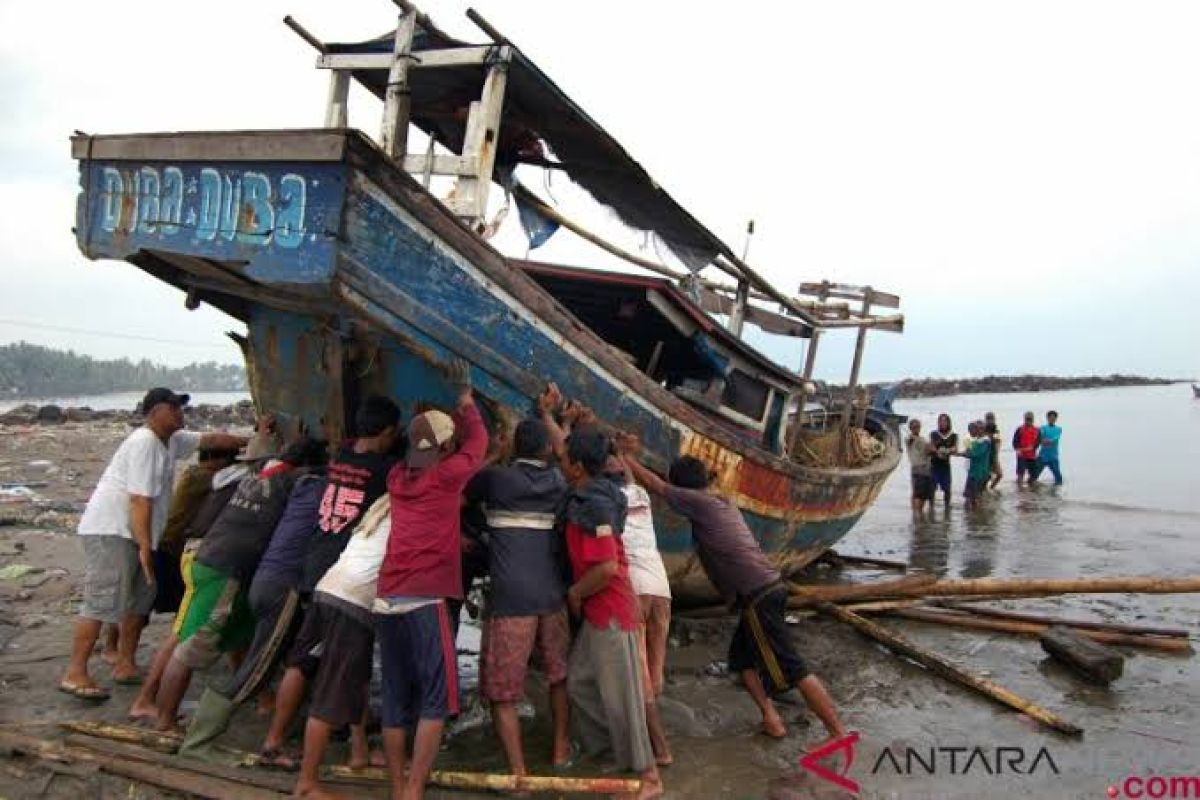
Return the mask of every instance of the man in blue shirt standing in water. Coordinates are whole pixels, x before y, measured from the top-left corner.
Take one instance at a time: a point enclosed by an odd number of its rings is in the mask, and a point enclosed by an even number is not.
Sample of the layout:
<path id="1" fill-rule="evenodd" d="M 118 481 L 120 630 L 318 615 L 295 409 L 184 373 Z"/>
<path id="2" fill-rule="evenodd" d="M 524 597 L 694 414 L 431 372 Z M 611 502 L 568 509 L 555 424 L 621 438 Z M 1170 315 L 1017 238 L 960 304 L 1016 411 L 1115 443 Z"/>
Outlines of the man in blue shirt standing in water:
<path id="1" fill-rule="evenodd" d="M 1044 469 L 1049 469 L 1053 475 L 1055 485 L 1062 485 L 1063 481 L 1059 461 L 1059 444 L 1062 434 L 1062 429 L 1056 424 L 1058 416 L 1057 411 L 1051 410 L 1046 415 L 1047 424 L 1040 428 L 1040 446 L 1037 465 L 1030 477 L 1030 482 L 1035 483 Z"/>

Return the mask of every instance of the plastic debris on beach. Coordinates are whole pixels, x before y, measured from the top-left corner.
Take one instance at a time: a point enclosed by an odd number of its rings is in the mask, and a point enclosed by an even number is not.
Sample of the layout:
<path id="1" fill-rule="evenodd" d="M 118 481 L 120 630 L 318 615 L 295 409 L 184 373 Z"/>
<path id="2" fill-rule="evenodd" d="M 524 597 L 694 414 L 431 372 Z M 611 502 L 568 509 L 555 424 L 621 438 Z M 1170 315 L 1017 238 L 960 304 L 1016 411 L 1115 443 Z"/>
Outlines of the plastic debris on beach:
<path id="1" fill-rule="evenodd" d="M 33 502 L 39 499 L 38 495 L 34 490 L 27 486 L 19 484 L 4 484 L 0 486 L 0 503 L 12 503 Z"/>
<path id="2" fill-rule="evenodd" d="M 31 574 L 35 574 L 42 571 L 40 568 L 27 564 L 15 563 L 0 568 L 0 580 L 15 580 Z"/>

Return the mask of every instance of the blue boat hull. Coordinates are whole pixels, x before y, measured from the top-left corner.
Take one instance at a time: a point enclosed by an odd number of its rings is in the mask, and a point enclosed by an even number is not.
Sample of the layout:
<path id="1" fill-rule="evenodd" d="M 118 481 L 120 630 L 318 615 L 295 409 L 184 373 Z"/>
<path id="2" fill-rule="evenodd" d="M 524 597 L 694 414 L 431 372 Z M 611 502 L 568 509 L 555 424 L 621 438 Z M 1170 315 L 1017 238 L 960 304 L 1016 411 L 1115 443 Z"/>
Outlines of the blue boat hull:
<path id="1" fill-rule="evenodd" d="M 209 302 L 244 320 L 250 333 L 244 346 L 255 402 L 263 409 L 300 416 L 334 441 L 346 435 L 350 409 L 367 393 L 393 396 L 408 414 L 428 405 L 449 405 L 453 399 L 439 368 L 454 357 L 467 358 L 492 431 L 510 431 L 548 381 L 592 407 L 604 424 L 640 433 L 649 465 L 661 469 L 680 453 L 699 456 L 716 471 L 718 486 L 740 505 L 764 550 L 783 567 L 809 562 L 844 535 L 874 500 L 899 459 L 898 436 L 884 429 L 885 455 L 864 468 L 818 469 L 800 466 L 725 428 L 646 377 L 571 316 L 525 274 L 515 269 L 357 133 L 340 131 L 85 138 L 74 140 L 82 175 L 76 230 L 80 246 L 88 257 L 125 259 L 188 292 L 191 302 Z M 679 599 L 700 602 L 716 597 L 693 556 L 687 523 L 658 504 L 654 514 L 661 548 Z"/>

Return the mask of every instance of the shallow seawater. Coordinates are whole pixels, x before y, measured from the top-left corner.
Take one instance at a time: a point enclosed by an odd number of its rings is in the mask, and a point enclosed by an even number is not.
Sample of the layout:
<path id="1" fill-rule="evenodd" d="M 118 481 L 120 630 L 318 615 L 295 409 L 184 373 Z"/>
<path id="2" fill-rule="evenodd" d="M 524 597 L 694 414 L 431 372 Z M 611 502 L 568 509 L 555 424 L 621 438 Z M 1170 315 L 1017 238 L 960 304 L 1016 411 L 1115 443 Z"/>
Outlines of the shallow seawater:
<path id="1" fill-rule="evenodd" d="M 802 652 L 833 694 L 848 725 L 862 734 L 846 777 L 860 784 L 861 797 L 1104 797 L 1109 786 L 1124 787 L 1126 779 L 1200 774 L 1200 669 L 1196 657 L 1126 649 L 1125 675 L 1107 689 L 1090 686 L 1049 660 L 1034 639 L 881 618 L 880 623 L 1084 727 L 1082 739 L 1065 738 L 891 654 L 835 621 L 803 619 L 795 626 Z M 892 476 L 880 499 L 837 549 L 905 561 L 915 569 L 950 578 L 988 577 L 1182 576 L 1200 574 L 1200 405 L 1182 385 L 1021 395 L 976 395 L 901 401 L 896 409 L 932 425 L 937 412 L 951 412 L 958 427 L 990 410 L 997 413 L 1007 442 L 1023 411 L 1059 410 L 1063 430 L 1062 461 L 1067 484 L 1018 489 L 1012 482 L 1012 450 L 1003 451 L 1004 482 L 980 510 L 969 514 L 961 508 L 965 461 L 956 466 L 955 496 L 949 513 L 938 508 L 931 519 L 914 521 L 909 510 L 907 463 Z M 848 793 L 801 770 L 803 747 L 822 738 L 820 726 L 794 697 L 780 705 L 793 733 L 780 743 L 756 735 L 757 711 L 731 679 L 714 669 L 724 658 L 729 628 L 707 622 L 671 651 L 664 711 L 677 762 L 664 775 L 671 798 L 845 798 Z M 1200 595 L 1110 595 L 1002 601 L 1002 607 L 1061 616 L 1200 629 Z M 454 738 L 445 756 L 449 762 L 503 769 L 503 760 L 487 724 L 477 724 Z M 548 738 L 540 690 L 529 695 L 538 713 L 526 737 L 533 767 L 544 769 Z M 813 581 L 889 579 L 896 573 L 812 570 Z M 578 770 L 595 774 L 603 763 L 583 763 Z M 981 754 L 963 768 L 976 747 Z M 910 749 L 921 760 L 905 761 Z"/>

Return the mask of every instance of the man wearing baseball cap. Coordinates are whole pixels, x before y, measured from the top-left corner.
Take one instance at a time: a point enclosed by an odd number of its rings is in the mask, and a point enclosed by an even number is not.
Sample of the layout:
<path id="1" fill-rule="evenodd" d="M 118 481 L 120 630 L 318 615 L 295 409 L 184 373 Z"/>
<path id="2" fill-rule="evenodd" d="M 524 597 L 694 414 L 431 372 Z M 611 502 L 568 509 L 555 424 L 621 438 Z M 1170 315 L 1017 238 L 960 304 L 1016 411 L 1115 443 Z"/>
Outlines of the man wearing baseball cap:
<path id="1" fill-rule="evenodd" d="M 416 415 L 409 423 L 406 462 L 394 466 L 387 479 L 391 503 L 391 526 L 386 552 L 378 578 L 374 615 L 383 668 L 382 724 L 393 797 L 420 799 L 440 745 L 446 719 L 459 713 L 455 644 L 446 599 L 462 599 L 460 532 L 460 514 L 463 488 L 482 465 L 489 437 L 473 398 L 468 364 L 456 360 L 448 370 L 448 381 L 459 393 L 454 418 L 436 409 Z M 411 731 L 414 740 L 411 768 L 406 778 L 406 740 Z"/>
<path id="2" fill-rule="evenodd" d="M 74 628 L 72 658 L 58 688 L 81 699 L 104 700 L 110 694 L 95 683 L 88 671 L 88 661 L 104 623 L 120 624 L 118 659 L 112 670 L 116 683 L 137 683 L 140 679 L 134 659 L 144 619 L 152 607 L 155 596 L 153 553 L 162 537 L 167 521 L 176 463 L 200 449 L 239 449 L 248 438 L 224 433 L 201 434 L 184 430 L 184 412 L 190 397 L 161 387 L 148 391 L 140 407 L 145 423 L 123 441 L 107 466 L 85 508 L 78 527 L 84 551 L 83 599 Z"/>

